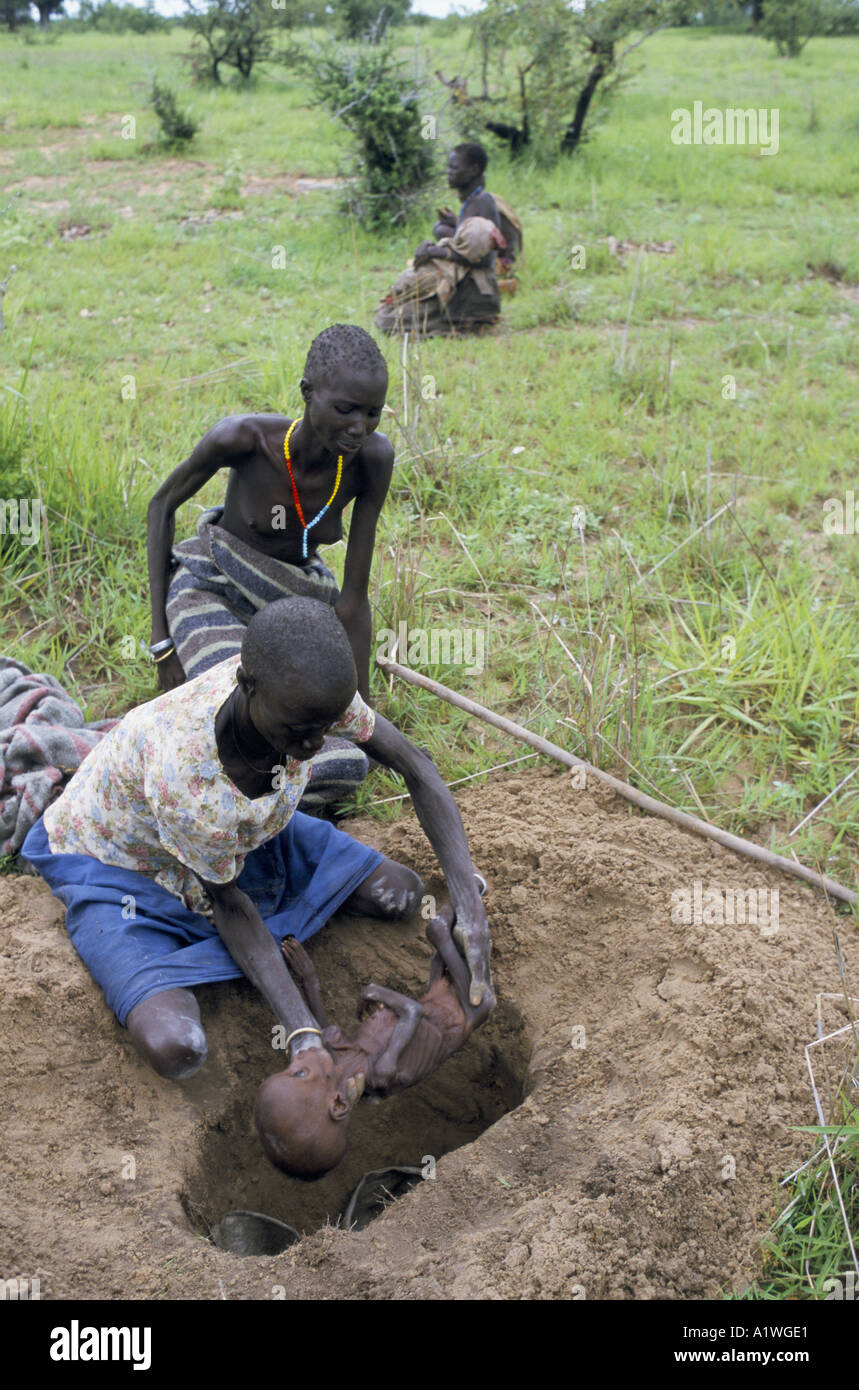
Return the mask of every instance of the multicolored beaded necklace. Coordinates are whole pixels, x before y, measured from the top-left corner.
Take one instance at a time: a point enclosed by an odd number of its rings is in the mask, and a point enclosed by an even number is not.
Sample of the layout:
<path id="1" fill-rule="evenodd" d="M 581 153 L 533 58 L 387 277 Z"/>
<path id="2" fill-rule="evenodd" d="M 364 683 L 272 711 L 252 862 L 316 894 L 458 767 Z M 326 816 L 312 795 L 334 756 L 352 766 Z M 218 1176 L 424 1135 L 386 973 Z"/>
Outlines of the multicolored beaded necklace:
<path id="1" fill-rule="evenodd" d="M 338 455 L 336 479 L 334 489 L 329 499 L 316 516 L 307 524 L 305 520 L 292 470 L 289 449 L 289 441 L 292 433 L 299 421 L 295 419 L 286 434 L 284 442 L 284 454 L 291 484 L 296 512 L 303 528 L 302 547 L 302 557 L 307 560 L 308 554 L 308 533 L 325 515 L 335 498 L 339 489 L 342 476 L 343 458 L 342 454 Z"/>

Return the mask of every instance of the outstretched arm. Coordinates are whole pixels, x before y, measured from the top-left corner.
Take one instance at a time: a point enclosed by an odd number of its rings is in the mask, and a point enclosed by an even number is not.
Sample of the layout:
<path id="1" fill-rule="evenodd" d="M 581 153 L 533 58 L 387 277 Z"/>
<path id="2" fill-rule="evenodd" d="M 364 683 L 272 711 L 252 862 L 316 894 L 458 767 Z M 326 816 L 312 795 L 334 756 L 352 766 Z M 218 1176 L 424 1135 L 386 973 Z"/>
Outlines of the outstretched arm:
<path id="1" fill-rule="evenodd" d="M 454 260 L 459 259 L 448 244 L 440 244 L 426 240 L 420 244 L 413 255 L 413 266 L 417 268 L 429 261 L 435 259 L 449 259 Z"/>
<path id="2" fill-rule="evenodd" d="M 480 1004 L 474 1007 L 470 1000 L 468 970 L 452 939 L 452 927 L 453 913 L 452 904 L 445 904 L 436 917 L 427 923 L 426 932 L 428 941 L 435 947 L 436 953 L 431 963 L 430 971 L 431 983 L 443 969 L 447 971 L 470 1026 L 479 1026 L 495 1006 L 495 996 L 490 984 Z"/>
<path id="3" fill-rule="evenodd" d="M 151 643 L 155 644 L 169 637 L 165 607 L 169 578 L 170 559 L 175 533 L 175 513 L 178 507 L 196 493 L 220 468 L 236 466 L 253 450 L 256 435 L 247 417 L 228 417 L 210 430 L 190 454 L 163 482 L 150 501 L 147 514 L 147 549 L 151 610 Z M 158 662 L 157 672 L 161 689 L 168 690 L 182 683 L 184 675 L 179 658 L 174 654 Z"/>
<path id="4" fill-rule="evenodd" d="M 470 1000 L 476 1007 L 491 987 L 489 961 L 490 942 L 488 924 L 476 881 L 463 825 L 453 797 L 429 756 L 413 744 L 384 717 L 376 713 L 374 735 L 362 746 L 368 754 L 402 775 L 413 801 L 417 816 L 437 856 L 446 878 L 456 916 L 455 936 L 462 944 L 471 975 Z"/>
<path id="5" fill-rule="evenodd" d="M 362 1000 L 381 1003 L 395 1013 L 397 1020 L 387 1046 L 383 1052 L 372 1064 L 372 1081 L 375 1086 L 383 1087 L 393 1079 L 402 1053 L 413 1039 L 424 1013 L 422 1005 L 409 997 L 396 991 L 371 983 L 364 988 L 361 995 Z M 417 1075 L 410 1079 L 404 1079 L 404 1084 L 409 1085 L 423 1077 Z"/>
<path id="6" fill-rule="evenodd" d="M 369 661 L 372 621 L 368 590 L 374 551 L 377 522 L 390 485 L 394 455 L 393 447 L 384 435 L 374 434 L 366 444 L 365 487 L 355 500 L 351 518 L 342 590 L 335 604 L 335 610 L 349 636 L 356 663 L 359 693 L 365 701 L 369 701 Z"/>
<path id="7" fill-rule="evenodd" d="M 317 1027 L 317 1022 L 289 973 L 278 945 L 264 924 L 254 903 L 237 885 L 236 879 L 227 884 L 212 883 L 199 878 L 211 901 L 217 930 L 232 958 L 247 978 L 259 989 L 277 1019 L 290 1033 L 299 1027 Z"/>

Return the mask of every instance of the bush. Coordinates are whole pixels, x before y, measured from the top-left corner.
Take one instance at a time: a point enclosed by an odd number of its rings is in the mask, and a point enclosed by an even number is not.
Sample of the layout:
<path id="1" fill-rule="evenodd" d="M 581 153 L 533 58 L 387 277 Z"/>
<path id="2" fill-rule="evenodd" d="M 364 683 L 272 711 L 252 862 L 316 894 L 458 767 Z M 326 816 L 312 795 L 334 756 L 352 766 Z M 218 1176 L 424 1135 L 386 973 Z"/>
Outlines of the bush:
<path id="1" fill-rule="evenodd" d="M 389 24 L 402 22 L 408 13 L 412 0 L 331 0 L 330 7 L 339 30 L 346 39 L 356 40 L 370 31 L 381 29 Z"/>
<path id="2" fill-rule="evenodd" d="M 169 20 L 158 13 L 154 6 L 154 0 L 149 0 L 141 7 L 131 4 L 118 4 L 111 0 L 104 0 L 99 6 L 91 0 L 81 0 L 77 18 L 77 22 L 84 27 L 115 33 L 132 32 L 142 33 L 168 28 Z"/>
<path id="3" fill-rule="evenodd" d="M 826 11 L 827 17 L 826 33 L 830 36 L 839 36 L 859 33 L 859 0 L 829 0 Z"/>
<path id="4" fill-rule="evenodd" d="M 173 148 L 186 144 L 192 139 L 199 129 L 199 123 L 193 120 L 189 109 L 180 110 L 176 95 L 170 87 L 160 84 L 157 79 L 153 79 L 148 103 L 153 107 L 161 127 L 161 143 Z"/>
<path id="5" fill-rule="evenodd" d="M 194 33 L 191 65 L 196 81 L 208 79 L 217 84 L 221 82 L 220 65 L 234 68 L 245 79 L 249 78 L 255 65 L 274 57 L 274 36 L 276 28 L 286 28 L 298 18 L 295 5 L 279 6 L 277 12 L 268 0 L 204 0 L 200 9 L 196 0 L 187 0 L 186 22 Z"/>
<path id="6" fill-rule="evenodd" d="M 827 32 L 828 17 L 822 0 L 766 0 L 763 17 L 757 31 L 765 38 L 774 41 L 778 53 L 782 56 L 797 57 L 810 38 Z"/>
<path id="7" fill-rule="evenodd" d="M 737 31 L 747 30 L 750 23 L 750 7 L 735 0 L 704 0 L 699 9 L 691 16 L 689 21 L 692 26 L 709 28 L 714 27 L 728 28 Z"/>
<path id="8" fill-rule="evenodd" d="M 360 164 L 360 182 L 349 203 L 359 218 L 373 228 L 406 222 L 416 203 L 421 202 L 436 173 L 431 140 L 423 136 L 424 118 L 421 108 L 423 82 L 408 75 L 404 62 L 395 59 L 387 38 L 354 50 L 332 43 L 312 46 L 312 55 L 305 51 L 295 59 L 310 80 L 318 104 L 324 105 L 355 136 Z"/>

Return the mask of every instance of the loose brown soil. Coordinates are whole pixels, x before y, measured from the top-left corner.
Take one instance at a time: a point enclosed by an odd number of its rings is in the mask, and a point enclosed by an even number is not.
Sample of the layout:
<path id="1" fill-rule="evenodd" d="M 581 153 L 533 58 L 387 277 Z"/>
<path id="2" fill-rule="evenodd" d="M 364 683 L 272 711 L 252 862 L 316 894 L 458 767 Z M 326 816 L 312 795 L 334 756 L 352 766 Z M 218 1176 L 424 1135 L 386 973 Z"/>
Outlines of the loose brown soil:
<path id="1" fill-rule="evenodd" d="M 777 1203 L 777 1178 L 808 1156 L 809 1138 L 790 1129 L 814 1120 L 801 1046 L 814 1035 L 814 994 L 838 989 L 831 917 L 820 894 L 653 818 L 643 818 L 601 787 L 575 791 L 567 776 L 547 767 L 471 789 L 459 797 L 476 865 L 486 875 L 499 1007 L 491 1022 L 433 1078 L 397 1099 L 358 1110 L 348 1160 L 319 1185 L 288 1181 L 265 1162 L 251 1125 L 254 1088 L 283 1058 L 271 1048 L 271 1018 L 247 983 L 200 990 L 211 1055 L 200 1075 L 185 1083 L 162 1082 L 140 1063 L 64 933 L 61 908 L 42 882 L 28 877 L 0 879 L 0 1017 L 2 1021 L 3 1203 L 0 1274 L 40 1278 L 42 1297 L 521 1299 L 703 1297 L 742 1286 L 756 1275 L 760 1237 Z M 338 918 L 311 945 L 333 1018 L 348 1025 L 361 984 L 371 980 L 422 993 L 430 953 L 419 916 L 404 928 Z M 756 926 L 682 926 L 671 922 L 671 894 L 698 881 L 706 888 L 779 888 L 779 930 L 770 936 Z M 393 1163 L 420 1166 L 429 1155 L 437 1160 L 435 1179 L 422 1182 L 363 1231 L 350 1233 L 332 1225 L 361 1173 Z M 279 1257 L 241 1259 L 213 1248 L 206 1232 L 228 1209 L 266 1211 L 307 1234 Z M 436 865 L 412 815 L 390 826 L 354 822 L 349 830 L 420 869 L 430 893 L 441 888 Z M 849 977 L 859 978 L 859 955 L 849 919 L 839 921 Z"/>

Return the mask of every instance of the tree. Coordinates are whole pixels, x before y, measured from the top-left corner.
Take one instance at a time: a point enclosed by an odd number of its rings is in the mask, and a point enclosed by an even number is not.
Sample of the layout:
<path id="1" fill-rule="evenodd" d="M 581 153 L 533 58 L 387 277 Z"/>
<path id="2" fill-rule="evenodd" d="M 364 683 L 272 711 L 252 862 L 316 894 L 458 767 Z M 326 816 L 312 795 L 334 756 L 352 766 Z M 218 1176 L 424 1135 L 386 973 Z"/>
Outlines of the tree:
<path id="1" fill-rule="evenodd" d="M 39 19 L 40 27 L 45 28 L 49 25 L 50 16 L 54 13 L 62 13 L 63 0 L 32 0 L 39 13 Z"/>
<path id="2" fill-rule="evenodd" d="M 787 7 L 773 0 L 751 0 L 751 22 L 756 32 L 783 45 L 785 56 L 791 56 L 788 45 L 792 42 L 799 42 L 798 53 L 811 36 L 839 36 L 859 33 L 859 0 L 823 0 L 815 7 L 818 11 L 817 26 L 812 33 L 805 33 L 810 16 L 802 17 L 799 7 Z M 772 7 L 771 22 L 765 30 L 763 22 Z M 736 0 L 742 9 L 746 9 L 750 0 Z M 792 39 L 792 34 L 798 32 L 797 40 Z"/>
<path id="3" fill-rule="evenodd" d="M 249 77 L 255 65 L 272 57 L 274 50 L 274 30 L 284 22 L 283 7 L 275 8 L 269 0 L 207 0 L 202 9 L 194 0 L 187 0 L 186 21 L 193 30 L 196 49 L 194 68 L 197 75 L 203 69 L 214 83 L 221 83 L 220 66 L 234 67 L 244 78 Z"/>
<path id="4" fill-rule="evenodd" d="M 380 32 L 389 25 L 402 22 L 408 13 L 411 6 L 411 0 L 331 0 L 330 8 L 342 37 L 352 40 L 356 40 L 373 30 Z"/>
<path id="5" fill-rule="evenodd" d="M 26 0 L 0 0 L 0 21 L 12 32 L 16 31 L 21 24 L 30 24 L 30 7 Z"/>
<path id="6" fill-rule="evenodd" d="M 828 32 L 829 16 L 826 6 L 819 0 L 766 0 L 763 16 L 757 28 L 761 36 L 774 42 L 779 55 L 792 58 L 798 56 L 810 38 Z"/>
<path id="7" fill-rule="evenodd" d="M 859 0 L 829 0 L 827 7 L 827 35 L 832 36 L 839 36 L 859 33 Z"/>
<path id="8" fill-rule="evenodd" d="M 177 96 L 171 88 L 153 78 L 148 103 L 152 106 L 159 121 L 161 129 L 160 142 L 169 149 L 181 149 L 192 139 L 199 129 L 199 124 L 193 118 L 189 109 L 183 109 L 179 107 Z"/>
<path id="9" fill-rule="evenodd" d="M 405 221 L 414 203 L 422 198 L 435 176 L 433 141 L 426 136 L 422 84 L 409 74 L 405 63 L 396 59 L 387 37 L 354 49 L 334 43 L 315 44 L 295 55 L 294 63 L 307 74 L 317 100 L 350 130 L 356 142 L 360 175 L 357 188 L 350 196 L 350 206 L 367 225 L 381 228 Z"/>
<path id="10" fill-rule="evenodd" d="M 77 18 L 77 23 L 85 27 L 113 33 L 123 33 L 129 31 L 140 33 L 167 28 L 171 21 L 159 14 L 154 6 L 154 0 L 147 0 L 144 5 L 114 3 L 114 0 L 103 0 L 100 5 L 91 0 L 80 0 Z"/>
<path id="11" fill-rule="evenodd" d="M 693 11 L 693 0 L 584 0 L 576 9 L 566 0 L 489 0 L 477 18 L 477 32 L 481 50 L 483 96 L 459 103 L 464 132 L 475 136 L 477 111 L 463 109 L 483 103 L 482 126 L 507 143 L 515 155 L 527 148 L 546 159 L 573 152 L 582 141 L 596 95 L 609 96 L 626 76 L 623 65 L 627 55 L 657 31 L 675 24 Z M 496 60 L 494 79 L 487 78 L 492 55 Z M 641 36 L 622 48 L 624 41 L 643 29 Z"/>

